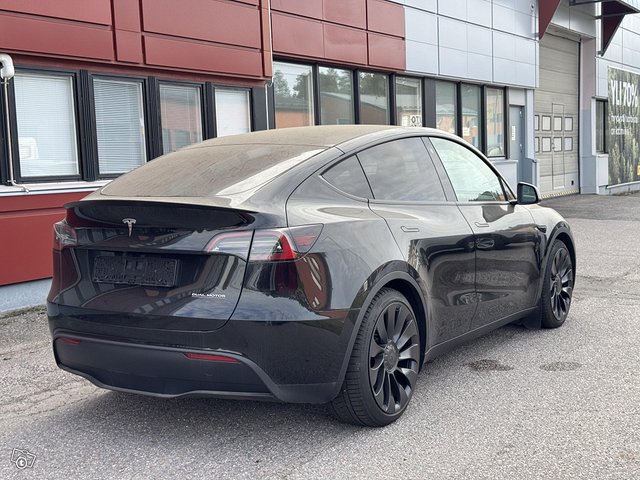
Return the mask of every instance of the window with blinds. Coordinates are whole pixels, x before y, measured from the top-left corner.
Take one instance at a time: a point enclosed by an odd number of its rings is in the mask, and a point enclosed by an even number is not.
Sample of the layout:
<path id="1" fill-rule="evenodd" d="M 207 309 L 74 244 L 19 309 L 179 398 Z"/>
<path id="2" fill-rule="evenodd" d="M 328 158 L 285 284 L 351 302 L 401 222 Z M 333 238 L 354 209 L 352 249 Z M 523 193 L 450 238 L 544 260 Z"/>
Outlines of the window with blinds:
<path id="1" fill-rule="evenodd" d="M 106 175 L 124 173 L 146 162 L 144 110 L 142 93 L 142 83 L 134 81 L 95 78 L 93 82 L 94 92 L 99 172 Z"/>
<path id="2" fill-rule="evenodd" d="M 60 75 L 18 72 L 14 78 L 15 99 L 20 169 L 20 177 L 74 176 L 79 174 L 79 170 L 73 85 L 73 78 L 69 75 Z"/>
<path id="3" fill-rule="evenodd" d="M 245 90 L 240 90 L 220 88 L 215 88 L 216 115 L 217 135 L 219 137 L 244 133 L 251 132 L 251 122 L 249 92 Z"/>
<path id="4" fill-rule="evenodd" d="M 165 83 L 159 85 L 163 153 L 169 153 L 193 143 L 201 142 L 203 138 L 202 119 L 201 88 L 197 86 L 174 85 Z"/>

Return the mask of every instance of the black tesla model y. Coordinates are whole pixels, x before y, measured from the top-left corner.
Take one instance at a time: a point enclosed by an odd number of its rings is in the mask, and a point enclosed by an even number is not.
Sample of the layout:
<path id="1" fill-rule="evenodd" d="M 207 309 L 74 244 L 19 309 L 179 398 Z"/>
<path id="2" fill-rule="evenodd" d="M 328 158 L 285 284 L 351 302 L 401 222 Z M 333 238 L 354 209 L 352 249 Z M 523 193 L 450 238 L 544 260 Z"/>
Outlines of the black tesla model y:
<path id="1" fill-rule="evenodd" d="M 550 328 L 562 325 L 569 311 L 575 275 L 575 248 L 569 226 L 557 212 L 540 206 L 536 187 L 519 183 L 516 195 L 481 153 L 457 137 L 431 129 L 354 125 L 280 129 L 209 140 L 159 158 L 117 179 L 80 201 L 66 205 L 66 218 L 54 226 L 54 278 L 48 300 L 48 315 L 57 365 L 104 388 L 164 397 L 196 395 L 330 404 L 341 421 L 379 427 L 400 418 L 417 387 L 418 373 L 426 361 L 462 342 L 514 321 Z"/>

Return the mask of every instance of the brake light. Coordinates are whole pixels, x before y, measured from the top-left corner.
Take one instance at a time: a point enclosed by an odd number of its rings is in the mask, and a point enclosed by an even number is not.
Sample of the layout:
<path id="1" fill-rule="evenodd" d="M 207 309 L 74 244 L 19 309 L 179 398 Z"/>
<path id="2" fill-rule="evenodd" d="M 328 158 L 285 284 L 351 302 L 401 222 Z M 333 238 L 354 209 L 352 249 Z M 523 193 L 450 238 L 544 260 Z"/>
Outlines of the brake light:
<path id="1" fill-rule="evenodd" d="M 229 232 L 219 234 L 209 241 L 205 248 L 205 252 L 210 253 L 220 253 L 239 256 L 245 259 L 247 258 L 253 234 L 253 231 L 242 231 L 240 232 Z"/>
<path id="2" fill-rule="evenodd" d="M 249 261 L 282 261 L 293 260 L 305 254 L 312 248 L 320 234 L 322 229 L 322 225 L 310 225 L 304 226 L 278 229 L 256 230 L 253 239 L 249 256 Z"/>
<path id="3" fill-rule="evenodd" d="M 206 354 L 196 353 L 184 353 L 185 356 L 190 359 L 197 360 L 203 360 L 220 362 L 233 363 L 239 363 L 239 361 L 233 358 L 225 356 L 219 355 Z"/>
<path id="4" fill-rule="evenodd" d="M 65 220 L 61 220 L 63 221 L 58 222 L 53 225 L 53 249 L 60 251 L 64 248 L 75 246 L 77 245 L 77 236 L 75 230 L 67 224 Z"/>

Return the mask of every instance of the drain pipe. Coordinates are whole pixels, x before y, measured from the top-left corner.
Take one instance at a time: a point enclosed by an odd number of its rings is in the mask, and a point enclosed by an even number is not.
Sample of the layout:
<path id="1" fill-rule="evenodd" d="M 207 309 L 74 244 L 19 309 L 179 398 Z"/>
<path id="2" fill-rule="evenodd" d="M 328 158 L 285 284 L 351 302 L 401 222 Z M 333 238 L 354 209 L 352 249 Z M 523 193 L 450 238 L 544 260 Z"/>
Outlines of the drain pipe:
<path id="1" fill-rule="evenodd" d="M 26 193 L 30 193 L 29 189 L 24 185 L 20 185 L 15 182 L 13 168 L 12 146 L 10 126 L 10 119 L 8 99 L 8 86 L 9 82 L 14 75 L 15 71 L 12 59 L 8 54 L 0 53 L 0 63 L 2 67 L 0 70 L 0 78 L 4 91 L 4 99 L 7 136 L 7 146 L 9 170 L 9 183 L 13 186 L 21 189 Z"/>

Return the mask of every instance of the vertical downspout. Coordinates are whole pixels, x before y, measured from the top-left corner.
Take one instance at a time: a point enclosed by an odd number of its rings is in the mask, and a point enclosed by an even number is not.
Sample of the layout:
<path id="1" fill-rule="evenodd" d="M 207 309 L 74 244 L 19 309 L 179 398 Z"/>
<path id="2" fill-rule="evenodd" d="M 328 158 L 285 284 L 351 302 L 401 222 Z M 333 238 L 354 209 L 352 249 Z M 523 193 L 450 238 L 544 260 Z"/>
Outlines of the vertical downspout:
<path id="1" fill-rule="evenodd" d="M 271 0 L 266 0 L 268 5 L 269 29 L 269 42 L 271 62 L 271 67 L 273 72 L 273 51 L 272 30 L 271 7 Z M 273 80 L 265 81 L 265 103 L 266 115 L 267 131 L 271 128 L 269 121 L 270 114 L 269 111 L 269 100 L 268 102 L 269 95 L 268 88 L 273 85 Z"/>
<path id="2" fill-rule="evenodd" d="M 0 70 L 0 79 L 4 89 L 5 109 L 5 114 L 7 129 L 7 146 L 9 170 L 9 183 L 13 186 L 22 189 L 25 193 L 30 193 L 29 189 L 24 185 L 20 185 L 15 182 L 13 167 L 12 144 L 10 122 L 8 87 L 9 82 L 15 73 L 13 62 L 9 55 L 0 53 L 0 64 L 3 66 Z"/>

